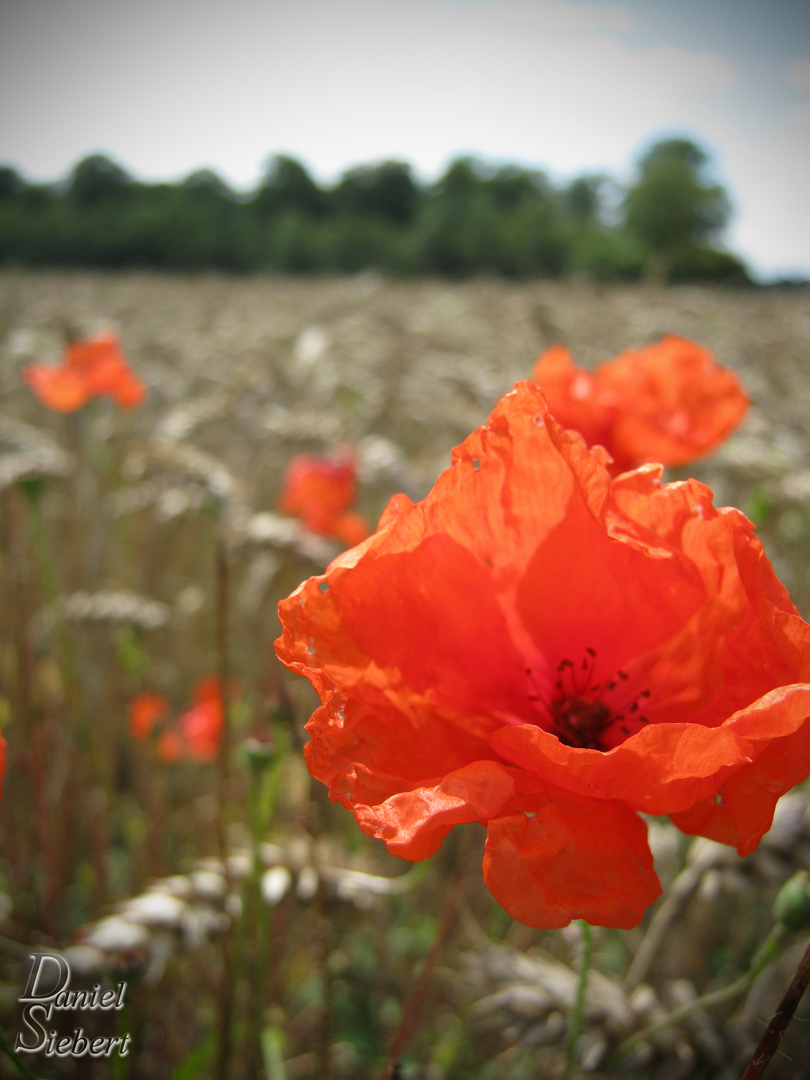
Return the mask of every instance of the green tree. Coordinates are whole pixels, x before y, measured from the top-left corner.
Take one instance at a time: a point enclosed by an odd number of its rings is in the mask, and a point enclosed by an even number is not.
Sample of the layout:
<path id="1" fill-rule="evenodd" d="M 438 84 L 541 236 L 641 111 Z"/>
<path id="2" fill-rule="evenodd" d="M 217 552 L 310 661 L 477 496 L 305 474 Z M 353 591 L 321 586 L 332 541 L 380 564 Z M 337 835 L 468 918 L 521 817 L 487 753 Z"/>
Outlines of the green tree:
<path id="1" fill-rule="evenodd" d="M 19 195 L 25 190 L 26 184 L 22 177 L 13 167 L 7 166 L 0 166 L 0 200 L 10 199 Z"/>
<path id="2" fill-rule="evenodd" d="M 70 198 L 81 207 L 91 207 L 118 198 L 130 188 L 132 183 L 131 177 L 121 167 L 104 155 L 95 154 L 82 159 L 74 168 L 68 181 L 68 193 Z"/>
<path id="3" fill-rule="evenodd" d="M 235 193 L 225 181 L 215 172 L 205 167 L 194 171 L 187 176 L 182 183 L 182 187 L 187 191 L 199 196 L 222 202 L 232 202 L 236 201 Z"/>
<path id="4" fill-rule="evenodd" d="M 703 178 L 708 156 L 690 140 L 679 138 L 658 142 L 640 160 L 638 180 L 628 189 L 624 204 L 624 219 L 628 230 L 646 244 L 652 253 L 666 258 L 684 244 L 707 244 L 719 234 L 727 223 L 731 209 L 727 194 L 721 186 L 709 183 Z"/>
<path id="5" fill-rule="evenodd" d="M 317 185 L 303 165 L 294 158 L 284 155 L 277 155 L 271 159 L 266 174 L 253 199 L 253 205 L 263 217 L 272 217 L 281 213 L 292 212 L 314 218 L 323 215 L 327 209 L 327 194 Z"/>
<path id="6" fill-rule="evenodd" d="M 385 219 L 396 225 L 404 226 L 411 223 L 417 211 L 421 194 L 413 179 L 409 164 L 395 161 L 386 161 L 378 165 L 356 167 L 346 172 L 332 194 L 332 202 L 339 214 L 367 215 Z"/>
<path id="7" fill-rule="evenodd" d="M 526 204 L 533 203 L 548 197 L 550 189 L 547 179 L 541 171 L 529 171 L 513 165 L 506 165 L 497 169 L 485 183 L 495 206 L 500 211 L 513 211 Z"/>
<path id="8" fill-rule="evenodd" d="M 567 213 L 578 222 L 592 222 L 598 220 L 602 207 L 602 192 L 606 177 L 599 175 L 577 177 L 563 192 L 563 201 Z"/>

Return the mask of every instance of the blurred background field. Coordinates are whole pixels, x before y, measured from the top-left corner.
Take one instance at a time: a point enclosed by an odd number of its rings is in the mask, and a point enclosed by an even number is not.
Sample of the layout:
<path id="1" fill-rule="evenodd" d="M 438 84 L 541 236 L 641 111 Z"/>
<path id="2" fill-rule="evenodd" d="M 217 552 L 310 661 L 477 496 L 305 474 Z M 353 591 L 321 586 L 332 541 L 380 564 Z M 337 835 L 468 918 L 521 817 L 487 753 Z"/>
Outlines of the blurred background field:
<path id="1" fill-rule="evenodd" d="M 422 868 L 413 869 L 359 833 L 350 816 L 309 779 L 300 753 L 315 695 L 273 657 L 277 602 L 340 550 L 275 511 L 284 466 L 295 453 L 356 448 L 360 509 L 373 523 L 393 492 L 424 496 L 458 444 L 549 345 L 563 342 L 587 368 L 673 332 L 699 341 L 742 378 L 754 404 L 740 429 L 712 458 L 668 477 L 693 475 L 713 487 L 716 505 L 737 504 L 753 519 L 779 575 L 806 619 L 810 614 L 810 428 L 810 308 L 807 291 L 555 281 L 393 281 L 369 271 L 352 277 L 288 278 L 4 271 L 0 276 L 0 717 L 10 750 L 2 807 L 0 1002 L 1 1027 L 14 1038 L 31 949 L 70 948 L 77 981 L 127 978 L 129 1007 L 117 1021 L 133 1038 L 133 1054 L 115 1063 L 36 1058 L 35 1074 L 50 1077 L 376 1077 L 394 1038 L 403 1042 L 401 1077 L 440 1080 L 523 1080 L 561 1075 L 566 1010 L 573 996 L 578 932 L 541 932 L 516 924 L 492 901 L 480 878 L 483 830 L 465 826 Z M 697 995 L 731 984 L 743 973 L 771 925 L 770 906 L 780 884 L 810 861 L 809 794 L 801 789 L 783 800 L 776 829 L 747 861 L 706 841 L 691 842 L 662 821 L 650 825 L 665 897 L 635 932 L 598 931 L 581 1057 L 587 1074 L 667 1080 L 738 1077 L 805 944 L 798 934 L 746 994 L 693 1016 L 618 1058 L 620 1043 Z M 112 328 L 150 397 L 128 413 L 101 399 L 71 416 L 47 412 L 21 380 L 28 363 L 58 363 L 65 343 Z M 215 672 L 234 678 L 225 761 L 164 763 L 129 731 L 129 704 L 143 691 L 165 694 L 175 715 L 188 707 L 199 679 Z M 810 1053 L 806 1005 L 768 1075 L 797 1080 Z M 434 965 L 429 983 L 411 997 L 423 960 Z M 80 1017 L 108 1034 L 109 1015 Z"/>

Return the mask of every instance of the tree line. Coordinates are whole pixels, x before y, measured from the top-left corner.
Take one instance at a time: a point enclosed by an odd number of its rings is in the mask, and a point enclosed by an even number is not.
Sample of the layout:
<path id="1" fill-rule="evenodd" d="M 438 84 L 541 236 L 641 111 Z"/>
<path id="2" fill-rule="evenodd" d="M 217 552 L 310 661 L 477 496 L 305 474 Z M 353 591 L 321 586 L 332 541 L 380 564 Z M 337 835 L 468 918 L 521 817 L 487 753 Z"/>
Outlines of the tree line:
<path id="1" fill-rule="evenodd" d="M 455 160 L 435 184 L 419 184 L 407 163 L 391 161 L 349 169 L 334 186 L 319 186 L 301 162 L 282 154 L 271 159 L 261 183 L 249 194 L 238 194 L 211 170 L 197 170 L 179 184 L 138 182 L 110 158 L 96 153 L 80 161 L 63 181 L 53 184 L 28 183 L 12 166 L 0 166 L 0 265 L 198 271 L 311 273 L 354 272 L 372 267 L 393 275 L 433 275 L 460 278 L 487 273 L 512 278 L 584 276 L 605 280 L 634 280 L 649 274 L 667 281 L 749 281 L 744 262 L 718 245 L 732 209 L 724 189 L 707 178 L 708 157 L 700 147 L 685 138 L 657 142 L 639 161 L 635 181 L 623 189 L 607 175 L 586 175 L 556 186 L 544 172 L 511 165 L 492 166 L 469 157 Z"/>

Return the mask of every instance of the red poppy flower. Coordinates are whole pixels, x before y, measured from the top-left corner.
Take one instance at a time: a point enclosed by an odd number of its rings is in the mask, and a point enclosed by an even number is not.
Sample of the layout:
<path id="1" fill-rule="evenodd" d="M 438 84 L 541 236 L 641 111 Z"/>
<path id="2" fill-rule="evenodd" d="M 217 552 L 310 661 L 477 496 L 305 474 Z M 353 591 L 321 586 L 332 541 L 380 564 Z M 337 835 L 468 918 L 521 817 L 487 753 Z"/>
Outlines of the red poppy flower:
<path id="1" fill-rule="evenodd" d="M 188 756 L 198 761 L 209 762 L 216 760 L 220 746 L 224 717 L 220 680 L 216 677 L 210 676 L 199 680 L 195 690 L 195 701 L 193 707 L 182 715 L 178 721 L 178 730 L 181 741 Z"/>
<path id="2" fill-rule="evenodd" d="M 166 764 L 175 764 L 185 756 L 185 747 L 181 737 L 175 727 L 168 727 L 161 732 L 156 743 L 156 753 L 159 760 Z"/>
<path id="3" fill-rule="evenodd" d="M 600 365 L 593 374 L 575 367 L 566 348 L 555 345 L 538 359 L 531 378 L 543 389 L 553 415 L 565 427 L 578 431 L 589 446 L 604 445 L 614 460 L 611 471 L 617 473 L 645 462 L 657 461 L 670 466 L 680 465 L 712 452 L 734 429 L 744 416 L 750 402 L 735 374 L 720 367 L 707 349 L 685 339 L 669 335 L 660 342 L 636 352 L 627 351 L 613 361 Z"/>
<path id="4" fill-rule="evenodd" d="M 129 712 L 130 730 L 133 737 L 139 741 L 145 741 L 151 737 L 156 727 L 160 722 L 168 719 L 170 711 L 168 701 L 160 695 L 146 692 L 138 695 L 131 703 Z"/>
<path id="5" fill-rule="evenodd" d="M 283 631 L 275 650 L 287 667 L 309 678 L 323 702 L 309 722 L 308 768 L 354 815 L 362 830 L 385 841 L 390 851 L 416 861 L 432 855 L 454 824 L 476 821 L 487 827 L 484 880 L 510 914 L 532 926 L 559 927 L 575 917 L 612 927 L 633 927 L 660 892 L 640 814 L 667 815 L 683 830 L 752 851 L 770 824 L 777 798 L 810 773 L 810 627 L 800 619 L 745 517 L 737 509 L 714 509 L 709 489 L 694 480 L 661 485 L 661 466 L 647 466 L 612 479 L 596 454 L 554 420 L 538 387 L 521 382 L 453 455 L 453 462 L 421 504 L 396 495 L 383 515 L 376 534 L 307 581 L 279 606 Z"/>
<path id="6" fill-rule="evenodd" d="M 143 741 L 157 733 L 155 748 L 158 758 L 166 763 L 174 763 L 186 757 L 201 762 L 216 761 L 220 747 L 224 717 L 220 679 L 214 675 L 200 679 L 195 687 L 194 704 L 173 723 L 169 723 L 170 712 L 168 703 L 161 695 L 146 693 L 138 695 L 130 705 L 130 730 L 135 738 Z"/>
<path id="7" fill-rule="evenodd" d="M 135 408 L 146 398 L 146 388 L 134 374 L 124 358 L 117 338 L 111 334 L 103 334 L 91 339 L 72 343 L 66 348 L 62 364 L 57 367 L 35 363 L 26 369 L 23 377 L 44 404 L 55 411 L 70 412 L 77 410 L 95 396 L 104 395 L 111 397 L 122 408 Z"/>
<path id="8" fill-rule="evenodd" d="M 350 510 L 356 499 L 356 469 L 353 455 L 345 454 L 340 458 L 303 454 L 295 457 L 288 463 L 284 473 L 282 490 L 278 502 L 278 509 L 283 513 L 298 517 L 311 532 L 336 538 L 349 546 L 357 545 L 369 535 L 369 527 L 364 518 Z"/>

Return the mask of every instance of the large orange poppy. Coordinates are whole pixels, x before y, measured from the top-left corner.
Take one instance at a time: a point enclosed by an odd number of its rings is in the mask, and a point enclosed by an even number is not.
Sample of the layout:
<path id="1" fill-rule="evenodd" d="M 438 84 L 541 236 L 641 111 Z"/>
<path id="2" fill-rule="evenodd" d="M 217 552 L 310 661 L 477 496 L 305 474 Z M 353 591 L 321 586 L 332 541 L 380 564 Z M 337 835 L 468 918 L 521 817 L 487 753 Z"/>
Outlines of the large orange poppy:
<path id="1" fill-rule="evenodd" d="M 146 387 L 135 375 L 124 358 L 118 339 L 113 334 L 105 333 L 88 340 L 74 342 L 66 348 L 62 364 L 56 367 L 42 364 L 31 365 L 25 371 L 24 378 L 44 404 L 55 411 L 64 412 L 76 411 L 94 397 L 101 395 L 110 396 L 121 408 L 135 408 L 146 398 Z"/>
<path id="2" fill-rule="evenodd" d="M 636 351 L 627 351 L 614 360 L 599 366 L 593 374 L 576 367 L 567 349 L 555 345 L 537 360 L 531 378 L 543 389 L 554 417 L 565 427 L 578 431 L 590 446 L 603 445 L 614 460 L 610 470 L 616 473 L 651 460 L 671 466 L 682 465 L 711 452 L 739 425 L 750 402 L 735 374 L 719 366 L 710 351 L 688 340 L 669 335 L 658 343 Z"/>
<path id="3" fill-rule="evenodd" d="M 336 458 L 320 455 L 300 454 L 291 459 L 285 470 L 277 508 L 283 513 L 299 518 L 310 532 L 333 537 L 350 546 L 357 544 L 369 535 L 369 526 L 363 517 L 350 509 L 355 502 L 357 481 L 354 457 L 348 452 Z"/>
<path id="4" fill-rule="evenodd" d="M 420 504 L 395 495 L 373 536 L 300 586 L 279 608 L 283 631 L 275 647 L 282 662 L 311 681 L 323 702 L 308 723 L 307 765 L 368 834 L 384 839 L 390 851 L 416 861 L 431 856 L 454 824 L 476 821 L 487 827 L 484 879 L 499 902 L 515 917 L 533 926 L 559 927 L 578 917 L 605 926 L 632 927 L 660 892 L 640 814 L 669 815 L 680 829 L 752 851 L 770 824 L 777 798 L 810 773 L 810 628 L 798 615 L 746 519 L 737 509 L 714 509 L 710 490 L 694 480 L 661 485 L 661 466 L 647 466 L 612 479 L 601 459 L 553 419 L 539 388 L 521 382 L 454 453 L 452 464 Z"/>

